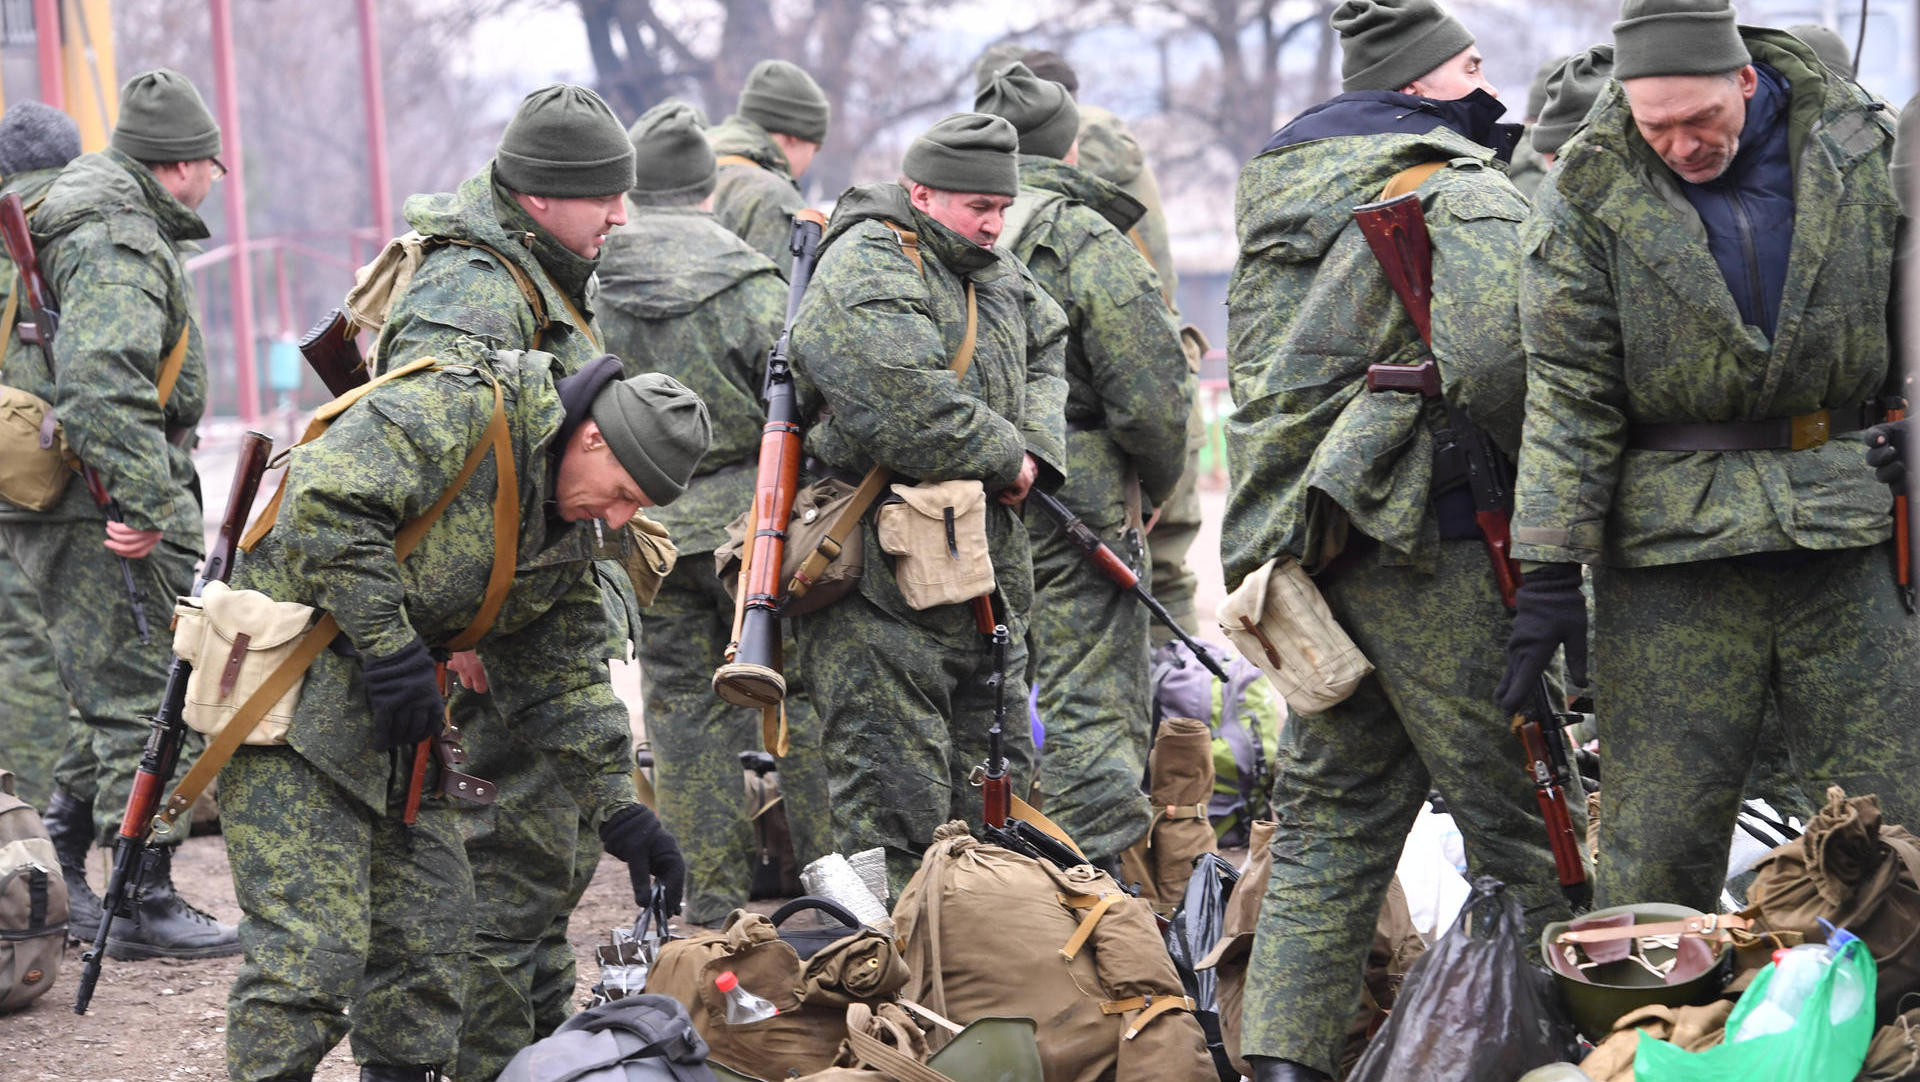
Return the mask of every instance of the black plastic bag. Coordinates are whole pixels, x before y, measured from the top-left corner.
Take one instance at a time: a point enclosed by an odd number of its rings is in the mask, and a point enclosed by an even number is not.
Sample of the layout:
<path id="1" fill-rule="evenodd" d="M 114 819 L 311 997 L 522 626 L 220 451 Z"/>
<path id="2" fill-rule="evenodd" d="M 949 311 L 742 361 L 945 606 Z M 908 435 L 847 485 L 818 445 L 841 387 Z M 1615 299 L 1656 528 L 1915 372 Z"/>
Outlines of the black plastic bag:
<path id="1" fill-rule="evenodd" d="M 1206 853 L 1197 858 L 1182 900 L 1164 929 L 1166 944 L 1187 993 L 1197 1004 L 1193 1013 L 1202 1027 L 1221 1082 L 1237 1082 L 1240 1076 L 1225 1051 L 1218 1013 L 1218 978 L 1213 968 L 1197 970 L 1194 963 L 1203 958 L 1223 936 L 1226 899 L 1241 879 L 1238 871 L 1216 853 Z"/>
<path id="2" fill-rule="evenodd" d="M 1524 923 L 1521 907 L 1497 879 L 1480 877 L 1453 927 L 1412 965 L 1390 1016 L 1347 1078 L 1349 1082 L 1514 1082 L 1532 1068 L 1577 1058 L 1572 1024 L 1553 996 L 1545 973 L 1527 962 L 1523 945 Z"/>

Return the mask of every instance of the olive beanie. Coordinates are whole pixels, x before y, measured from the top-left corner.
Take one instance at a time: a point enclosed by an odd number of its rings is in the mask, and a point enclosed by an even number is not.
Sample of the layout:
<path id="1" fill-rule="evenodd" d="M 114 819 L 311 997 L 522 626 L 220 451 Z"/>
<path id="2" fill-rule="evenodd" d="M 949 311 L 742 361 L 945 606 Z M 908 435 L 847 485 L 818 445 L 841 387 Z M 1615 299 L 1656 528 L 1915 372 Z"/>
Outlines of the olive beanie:
<path id="1" fill-rule="evenodd" d="M 221 131 L 192 82 L 183 75 L 165 68 L 136 74 L 121 89 L 118 121 L 110 140 L 111 146 L 144 163 L 167 163 L 216 158 L 222 151 Z"/>
<path id="2" fill-rule="evenodd" d="M 593 399 L 589 412 L 618 461 L 654 505 L 666 505 L 683 494 L 699 462 L 711 444 L 711 425 L 707 408 L 697 394 L 664 373 L 647 373 L 608 383 Z"/>
<path id="3" fill-rule="evenodd" d="M 628 195 L 637 205 L 669 205 L 697 203 L 715 190 L 716 157 L 703 133 L 697 110 L 685 101 L 670 99 L 645 112 L 628 132 L 635 155 L 636 180 Z"/>
<path id="4" fill-rule="evenodd" d="M 1839 34 L 1824 25 L 1814 24 L 1800 24 L 1788 27 L 1788 32 L 1811 48 L 1826 67 L 1849 80 L 1855 78 L 1855 68 L 1851 51 Z"/>
<path id="5" fill-rule="evenodd" d="M 1039 78 L 1022 63 L 1017 63 L 999 73 L 975 98 L 977 112 L 1000 116 L 1012 123 L 1018 134 L 1019 153 L 1063 159 L 1072 147 L 1079 129 L 1078 110 L 1068 89 L 1062 84 Z"/>
<path id="6" fill-rule="evenodd" d="M 756 64 L 747 77 L 737 101 L 737 113 L 769 132 L 784 134 L 818 144 L 826 142 L 829 128 L 830 105 L 822 89 L 808 73 L 790 62 L 770 59 Z"/>
<path id="7" fill-rule="evenodd" d="M 1615 46 L 1603 43 L 1566 58 L 1547 80 L 1546 103 L 1530 135 L 1533 149 L 1540 154 L 1556 153 L 1579 128 L 1596 99 L 1611 78 Z"/>
<path id="8" fill-rule="evenodd" d="M 1616 55 L 1613 77 L 1622 81 L 1642 77 L 1721 74 L 1742 68 L 1752 61 L 1739 32 L 1730 0 L 1623 0 L 1619 19 L 1612 27 Z"/>
<path id="9" fill-rule="evenodd" d="M 1547 85 L 1549 77 L 1568 59 L 1563 56 L 1546 61 L 1537 70 L 1529 87 L 1524 116 L 1525 120 L 1530 123 L 1538 119 L 1541 115 L 1547 101 Z"/>
<path id="10" fill-rule="evenodd" d="M 984 90 L 992 81 L 994 77 L 1014 64 L 1022 61 L 1030 49 L 1026 46 L 1013 42 L 1003 42 L 989 47 L 977 58 L 974 69 L 976 93 Z"/>
<path id="11" fill-rule="evenodd" d="M 913 141 L 905 154 L 902 170 L 911 181 L 946 191 L 1017 196 L 1019 188 L 1017 153 L 1020 139 L 1013 125 L 1006 118 L 979 113 L 958 113 L 945 117 Z"/>
<path id="12" fill-rule="evenodd" d="M 1342 51 L 1342 90 L 1347 91 L 1397 91 L 1427 74 L 1474 43 L 1473 35 L 1434 0 L 1343 0 L 1330 17 L 1331 27 L 1339 34 Z"/>
<path id="13" fill-rule="evenodd" d="M 588 88 L 567 84 L 553 84 L 526 95 L 504 132 L 494 158 L 494 176 L 509 189 L 533 196 L 561 198 L 608 196 L 628 191 L 635 183 L 634 149 L 625 131 L 603 99 Z"/>

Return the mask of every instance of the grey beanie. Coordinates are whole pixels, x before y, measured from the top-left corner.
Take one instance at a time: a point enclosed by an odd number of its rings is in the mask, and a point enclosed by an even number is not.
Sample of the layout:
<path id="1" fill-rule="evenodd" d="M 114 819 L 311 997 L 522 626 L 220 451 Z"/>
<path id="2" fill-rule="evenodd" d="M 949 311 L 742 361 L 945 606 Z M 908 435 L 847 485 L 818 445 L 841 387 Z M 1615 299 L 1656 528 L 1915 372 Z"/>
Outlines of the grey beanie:
<path id="1" fill-rule="evenodd" d="M 1079 129 L 1079 113 L 1071 95 L 1064 85 L 1037 77 L 1022 63 L 1016 63 L 999 74 L 976 95 L 975 106 L 977 112 L 1005 117 L 1017 130 L 1020 153 L 1063 160 L 1073 145 Z"/>
<path id="2" fill-rule="evenodd" d="M 1547 85 L 1549 77 L 1568 59 L 1563 56 L 1545 61 L 1537 70 L 1529 87 L 1525 108 L 1524 119 L 1531 123 L 1540 117 L 1545 106 L 1547 98 Z"/>
<path id="3" fill-rule="evenodd" d="M 697 394 L 664 373 L 647 373 L 607 384 L 592 400 L 589 413 L 618 461 L 654 505 L 666 505 L 683 494 L 700 461 L 711 445 L 711 423 L 706 405 Z"/>
<path id="4" fill-rule="evenodd" d="M 1434 0 L 1343 0 L 1331 15 L 1330 24 L 1339 35 L 1342 49 L 1342 90 L 1347 91 L 1397 91 L 1427 74 L 1474 43 L 1473 35 Z"/>
<path id="5" fill-rule="evenodd" d="M 121 89 L 118 121 L 110 140 L 111 146 L 144 163 L 165 163 L 191 161 L 217 157 L 222 151 L 221 131 L 192 82 L 183 75 L 165 68 L 136 74 Z"/>
<path id="6" fill-rule="evenodd" d="M 1849 80 L 1855 78 L 1855 68 L 1851 51 L 1837 32 L 1823 25 L 1815 24 L 1798 24 L 1788 28 L 1788 32 L 1810 47 L 1826 67 Z"/>
<path id="7" fill-rule="evenodd" d="M 1003 42 L 987 48 L 976 61 L 974 69 L 976 93 L 986 88 L 998 74 L 1014 64 L 1022 61 L 1029 51 L 1029 47 L 1013 42 Z"/>
<path id="8" fill-rule="evenodd" d="M 1611 26 L 1616 53 L 1613 77 L 1623 81 L 1635 78 L 1678 75 L 1715 75 L 1737 70 L 1751 63 L 1750 55 L 1739 34 L 1735 14 L 1729 0 L 1623 0 L 1619 20 Z"/>
<path id="9" fill-rule="evenodd" d="M 63 167 L 81 153 L 80 137 L 75 121 L 65 113 L 41 102 L 29 100 L 11 105 L 0 118 L 0 176 L 9 176 L 37 170 Z"/>
<path id="10" fill-rule="evenodd" d="M 638 205 L 680 205 L 698 203 L 715 189 L 716 158 L 704 135 L 696 108 L 681 100 L 670 99 L 645 112 L 628 131 L 635 154 L 636 180 L 628 195 Z"/>
<path id="11" fill-rule="evenodd" d="M 562 198 L 606 196 L 626 192 L 635 182 L 634 151 L 626 133 L 604 100 L 591 90 L 577 85 L 553 84 L 528 94 L 505 129 L 494 157 L 494 176 L 509 189 L 529 195 Z"/>
<path id="12" fill-rule="evenodd" d="M 902 170 L 910 180 L 937 189 L 956 192 L 997 194 L 1012 197 L 1018 196 L 1019 184 L 1017 154 L 1020 139 L 1013 125 L 1005 118 L 979 113 L 955 113 L 939 121 L 912 142 L 905 155 Z"/>
<path id="13" fill-rule="evenodd" d="M 1916 153 L 1920 153 L 1920 103 L 1920 94 L 1915 94 L 1901 111 L 1897 122 L 1892 158 L 1889 169 L 1895 193 L 1903 213 L 1912 217 L 1915 201 L 1908 189 L 1915 179 L 1912 160 Z"/>
<path id="14" fill-rule="evenodd" d="M 1540 154 L 1556 153 L 1581 125 L 1594 102 L 1611 78 L 1614 55 L 1614 45 L 1602 43 L 1566 58 L 1548 79 L 1546 94 L 1547 101 L 1530 134 L 1533 149 Z"/>
<path id="15" fill-rule="evenodd" d="M 785 134 L 818 144 L 825 143 L 829 132 L 830 105 L 823 91 L 812 77 L 798 66 L 784 60 L 763 60 L 751 70 L 738 97 L 737 113 L 770 132 Z"/>

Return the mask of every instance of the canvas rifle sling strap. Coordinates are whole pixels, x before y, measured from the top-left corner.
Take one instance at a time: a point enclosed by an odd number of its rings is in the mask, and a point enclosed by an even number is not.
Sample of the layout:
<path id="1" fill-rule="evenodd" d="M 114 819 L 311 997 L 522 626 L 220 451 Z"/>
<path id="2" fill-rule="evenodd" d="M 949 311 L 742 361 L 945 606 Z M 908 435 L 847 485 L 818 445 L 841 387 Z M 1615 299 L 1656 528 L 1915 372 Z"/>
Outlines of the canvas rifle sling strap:
<path id="1" fill-rule="evenodd" d="M 727 154 L 717 156 L 715 160 L 716 168 L 737 165 L 743 165 L 755 168 L 762 168 L 759 163 L 748 157 L 738 154 Z"/>
<path id="2" fill-rule="evenodd" d="M 1445 167 L 1447 162 L 1427 162 L 1407 168 L 1394 175 L 1383 188 L 1379 200 L 1384 201 L 1413 191 L 1428 178 Z"/>
<path id="3" fill-rule="evenodd" d="M 471 478 L 490 451 L 496 460 L 496 493 L 493 503 L 494 553 L 487 586 L 473 622 L 443 646 L 450 651 L 471 649 L 492 625 L 509 591 L 516 563 L 520 511 L 518 483 L 499 380 L 483 367 L 474 367 L 492 385 L 493 409 L 481 439 L 468 453 L 457 475 L 431 506 L 399 529 L 393 542 L 397 561 L 405 561 Z M 219 734 L 215 737 L 163 805 L 153 824 L 156 833 L 169 833 L 176 818 L 187 811 L 259 721 L 287 693 L 340 631 L 332 614 L 324 614 L 304 635 L 297 648 L 239 708 Z M 384 374 L 320 407 L 297 446 L 310 442 L 322 434 L 339 415 L 377 386 L 410 373 L 442 367 L 437 359 L 422 358 Z M 272 499 L 240 543 L 243 551 L 251 551 L 274 525 L 285 494 L 288 477 L 284 476 Z"/>

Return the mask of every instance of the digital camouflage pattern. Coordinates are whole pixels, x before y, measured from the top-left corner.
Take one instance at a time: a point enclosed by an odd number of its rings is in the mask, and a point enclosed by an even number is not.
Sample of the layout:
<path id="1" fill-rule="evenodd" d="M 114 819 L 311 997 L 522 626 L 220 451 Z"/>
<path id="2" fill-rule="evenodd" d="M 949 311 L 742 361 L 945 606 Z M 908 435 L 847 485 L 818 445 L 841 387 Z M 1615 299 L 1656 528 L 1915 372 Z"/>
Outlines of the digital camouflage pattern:
<path id="1" fill-rule="evenodd" d="M 1274 866 L 1257 931 L 1244 1012 L 1245 1054 L 1283 1058 L 1332 1074 L 1360 998 L 1362 969 L 1405 833 L 1430 789 L 1439 789 L 1459 823 L 1472 871 L 1499 877 L 1525 903 L 1532 926 L 1566 915 L 1545 832 L 1508 720 L 1492 702 L 1510 623 L 1480 539 L 1442 541 L 1430 496 L 1438 406 L 1413 395 L 1365 391 L 1365 367 L 1373 362 L 1413 363 L 1427 352 L 1350 214 L 1404 168 L 1435 160 L 1449 163 L 1418 188 L 1433 243 L 1432 333 L 1445 393 L 1511 452 L 1519 431 L 1525 372 L 1517 332 L 1518 225 L 1527 209 L 1487 149 L 1442 126 L 1424 135 L 1342 136 L 1286 145 L 1258 156 L 1241 172 L 1237 207 L 1241 251 L 1228 292 L 1232 413 L 1226 442 L 1232 479 L 1221 548 L 1228 587 L 1270 558 L 1293 554 L 1315 571 L 1331 612 L 1377 668 L 1350 699 L 1322 713 L 1296 715 L 1286 724 L 1276 765 Z"/>
<path id="2" fill-rule="evenodd" d="M 1520 136 L 1512 155 L 1512 159 L 1508 169 L 1508 178 L 1521 195 L 1529 200 L 1534 198 L 1550 167 L 1544 157 L 1533 148 L 1530 137 L 1531 127 Z"/>
<path id="3" fill-rule="evenodd" d="M 1063 353 L 1066 324 L 1060 309 L 1012 256 L 972 244 L 911 207 L 904 188 L 885 184 L 851 188 L 839 200 L 791 339 L 804 416 L 830 408 L 806 433 L 806 450 L 826 468 L 855 479 L 878 462 L 903 481 L 975 478 L 993 494 L 1016 482 L 1027 453 L 1039 463 L 1039 485 L 1057 488 L 1065 466 Z M 841 750 L 830 775 L 835 847 L 844 852 L 886 845 L 890 875 L 902 884 L 951 808 L 971 803 L 971 790 L 950 788 L 973 764 L 958 761 L 983 746 L 993 701 L 978 685 L 991 654 L 967 604 L 914 611 L 904 604 L 870 516 L 862 525 L 868 558 L 855 598 L 795 620 L 801 669 L 808 674 L 825 746 Z M 1002 607 L 1017 636 L 1032 602 L 1032 564 L 1027 532 L 1011 510 L 989 495 L 985 524 Z M 977 346 L 966 376 L 957 382 L 948 370 L 965 330 L 967 280 L 977 292 Z M 885 220 L 917 233 L 926 271 L 916 269 Z M 1024 681 L 1011 681 L 1008 699 L 1016 719 Z M 1008 735 L 1010 749 L 1025 740 L 1016 721 Z"/>
<path id="4" fill-rule="evenodd" d="M 1056 159 L 1021 156 L 1021 201 L 1032 209 L 1018 237 L 1002 239 L 1067 315 L 1066 478 L 1057 496 L 1117 552 L 1133 556 L 1137 573 L 1146 570 L 1139 520 L 1140 489 L 1150 501 L 1164 500 L 1182 473 L 1194 383 L 1171 312 L 1159 296 L 1152 267 L 1124 234 L 1141 215 L 1140 203 L 1107 182 Z M 1111 859 L 1143 836 L 1152 822 L 1150 804 L 1141 789 L 1150 727 L 1149 641 L 1146 609 L 1102 574 L 1048 517 L 1035 511 L 1026 517 L 1032 541 L 1036 598 L 1029 628 L 1039 690 L 1039 711 L 1047 730 L 1042 776 L 1048 814 L 1092 856 Z"/>
<path id="5" fill-rule="evenodd" d="M 0 542 L 40 598 L 59 598 L 59 605 L 42 605 L 50 646 L 86 730 L 74 739 L 75 796 L 94 790 L 94 823 L 102 841 L 117 829 L 172 657 L 167 627 L 172 597 L 189 591 L 204 529 L 188 444 L 206 403 L 207 371 L 183 257 L 208 231 L 200 218 L 163 189 L 149 170 L 117 150 L 78 157 L 48 183 L 32 221 L 41 268 L 63 316 L 50 361 L 42 347 L 8 340 L 4 381 L 52 402 L 75 454 L 97 471 L 131 527 L 164 530 L 164 539 L 148 557 L 130 562 L 148 614 L 151 642 L 140 643 L 117 558 L 104 548 L 104 517 L 77 479 L 49 512 L 36 514 L 0 504 Z M 184 329 L 188 335 L 187 357 L 163 411 L 156 390 L 161 363 Z"/>
<path id="6" fill-rule="evenodd" d="M 774 263 L 784 277 L 791 272 L 793 258 L 788 245 L 794 213 L 806 206 L 805 199 L 784 152 L 758 123 L 734 114 L 707 131 L 708 142 L 719 160 L 711 206 L 716 220 Z M 724 161 L 729 155 L 749 159 L 753 164 Z"/>
<path id="7" fill-rule="evenodd" d="M 1605 757 L 1596 906 L 1662 900 L 1712 911 L 1725 876 L 1729 839 L 1740 799 L 1752 794 L 1750 765 L 1775 757 L 1790 767 L 1804 800 L 1818 807 L 1828 784 L 1878 796 L 1889 822 L 1920 821 L 1920 759 L 1910 738 L 1920 720 L 1920 651 L 1891 580 L 1892 547 L 1886 545 L 1813 553 L 1787 567 L 1755 567 L 1721 559 L 1641 568 L 1595 567 L 1597 711 Z M 1784 741 L 1786 755 L 1768 748 L 1769 739 Z"/>
<path id="8" fill-rule="evenodd" d="M 1406 168 L 1440 159 L 1450 163 L 1418 188 L 1434 247 L 1433 343 L 1448 400 L 1465 411 L 1509 454 L 1518 447 L 1525 370 L 1514 313 L 1518 278 L 1516 229 L 1528 209 L 1493 161 L 1493 152 L 1442 126 L 1424 135 L 1399 134 L 1315 140 L 1263 153 L 1241 172 L 1237 202 L 1240 254 L 1228 289 L 1230 382 L 1235 409 L 1227 422 L 1225 442 L 1231 481 L 1220 546 L 1228 589 L 1271 557 L 1291 553 L 1314 572 L 1337 516 L 1387 547 L 1383 562 L 1433 570 L 1438 536 L 1429 500 L 1433 452 L 1432 428 L 1445 416 L 1439 405 L 1410 394 L 1366 392 L 1365 370 L 1373 362 L 1413 363 L 1427 353 L 1351 215 L 1352 207 L 1375 199 L 1388 180 Z"/>
<path id="9" fill-rule="evenodd" d="M 1360 999 L 1362 970 L 1407 831 L 1430 790 L 1438 789 L 1460 828 L 1471 875 L 1495 875 L 1524 904 L 1531 943 L 1544 923 L 1569 916 L 1517 741 L 1493 700 L 1509 624 L 1479 539 L 1440 541 L 1433 572 L 1385 562 L 1383 546 L 1318 579 L 1331 612 L 1377 669 L 1348 700 L 1320 714 L 1293 714 L 1282 729 L 1275 767 L 1273 869 L 1260 911 L 1243 1008 L 1243 1053 L 1289 1059 L 1332 1075 Z M 1585 836 L 1584 798 L 1574 791 L 1568 797 L 1577 836 Z"/>
<path id="10" fill-rule="evenodd" d="M 565 370 L 552 355 L 501 353 L 482 365 L 464 364 L 392 380 L 343 413 L 320 439 L 293 450 L 279 523 L 235 574 L 236 585 L 331 611 L 360 656 L 390 655 L 418 635 L 432 647 L 464 630 L 479 606 L 493 558 L 494 461 L 489 454 L 407 561 L 396 564 L 390 546 L 396 531 L 440 497 L 492 416 L 491 372 L 504 394 L 520 500 L 519 567 L 498 618 L 477 648 L 530 787 L 545 783 L 545 802 L 555 802 L 555 782 L 572 806 L 564 821 L 594 826 L 606 811 L 634 800 L 626 709 L 614 696 L 605 664 L 606 618 L 591 556 L 591 529 L 550 518 L 552 461 L 563 412 L 553 383 Z M 272 845 L 235 855 L 236 870 L 298 881 L 338 833 L 389 829 L 410 765 L 410 753 L 372 751 L 373 728 L 357 661 L 328 650 L 310 668 L 288 737 L 292 751 L 339 790 L 316 817 L 334 822 L 329 831 L 280 827 L 281 802 L 239 802 L 223 788 L 223 819 L 252 827 Z M 290 1041 L 294 1017 L 304 1017 L 312 1041 L 298 1055 L 317 1064 L 350 985 L 334 983 L 342 969 L 309 964 L 316 931 L 412 911 L 460 944 L 504 937 L 511 895 L 470 910 L 360 881 L 360 894 L 317 896 L 297 909 L 301 919 L 250 910 L 243 934 L 250 960 L 230 994 L 229 1038 L 251 1026 L 278 1027 L 276 1041 Z M 433 1063 L 449 1062 L 461 1024 L 457 974 L 443 996 L 416 1004 L 408 1038 L 447 1052 Z M 455 832 L 443 838 L 415 833 L 411 857 L 419 870 L 443 864 L 466 873 Z M 483 851 L 503 866 L 472 875 L 489 890 L 526 854 Z M 539 830 L 538 803 L 528 802 L 523 828 Z M 565 877 L 547 888 L 564 899 L 574 887 Z M 244 773 L 258 760 L 236 758 L 226 774 Z M 363 846 L 356 861 L 383 859 Z M 359 957 L 346 970 L 377 961 Z M 248 848 L 229 834 L 229 849 Z M 356 1030 L 368 1024 L 355 1009 Z M 470 962 L 488 964 L 477 949 Z"/>
<path id="11" fill-rule="evenodd" d="M 680 558 L 647 612 L 647 633 L 640 643 L 647 734 L 655 753 L 654 784 L 663 821 L 679 840 L 689 868 L 685 920 L 714 925 L 745 903 L 758 852 L 743 796 L 739 752 L 761 747 L 760 715 L 722 701 L 710 684 L 731 636 L 734 604 L 709 555 L 724 542 L 726 525 L 752 504 L 765 409 L 760 400 L 766 357 L 784 324 L 789 289 L 773 264 L 696 207 L 629 206 L 629 224 L 611 236 L 600 262 L 596 314 L 610 350 L 623 359 L 629 373 L 663 371 L 701 395 L 712 420 L 713 443 L 685 492 L 671 504 L 648 512 L 672 532 Z M 825 767 L 820 757 L 818 724 L 798 666 L 785 667 L 791 751 L 780 763 L 781 786 L 797 857 L 802 865 L 830 851 Z M 798 656 L 788 635 L 784 657 Z"/>

